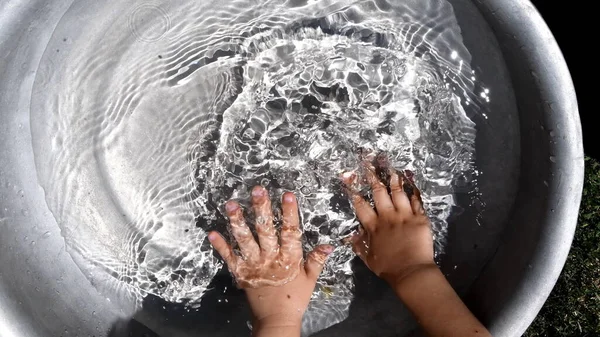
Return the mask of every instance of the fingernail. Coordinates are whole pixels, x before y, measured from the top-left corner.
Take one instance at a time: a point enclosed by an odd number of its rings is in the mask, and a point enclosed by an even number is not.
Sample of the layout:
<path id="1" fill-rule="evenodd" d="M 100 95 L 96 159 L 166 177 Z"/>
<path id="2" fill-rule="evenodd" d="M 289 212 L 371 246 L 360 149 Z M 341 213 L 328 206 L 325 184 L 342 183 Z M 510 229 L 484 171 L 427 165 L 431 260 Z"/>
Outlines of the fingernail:
<path id="1" fill-rule="evenodd" d="M 333 252 L 334 248 L 334 247 L 329 245 L 327 246 L 323 246 L 321 249 L 322 252 L 326 254 L 329 254 Z"/>
<path id="2" fill-rule="evenodd" d="M 211 242 L 217 239 L 217 236 L 218 234 L 214 232 L 210 232 L 208 235 L 209 242 L 210 240 Z"/>
<path id="3" fill-rule="evenodd" d="M 295 197 L 293 193 L 287 192 L 288 193 L 284 193 L 283 198 L 283 202 L 288 203 L 293 203 L 295 201 Z"/>
<path id="4" fill-rule="evenodd" d="M 259 198 L 264 196 L 266 191 L 264 188 L 265 187 L 258 186 L 253 188 L 252 193 L 253 196 Z"/>
<path id="5" fill-rule="evenodd" d="M 239 207 L 237 203 L 233 201 L 230 201 L 226 203 L 225 207 L 227 212 L 230 213 L 237 211 Z"/>

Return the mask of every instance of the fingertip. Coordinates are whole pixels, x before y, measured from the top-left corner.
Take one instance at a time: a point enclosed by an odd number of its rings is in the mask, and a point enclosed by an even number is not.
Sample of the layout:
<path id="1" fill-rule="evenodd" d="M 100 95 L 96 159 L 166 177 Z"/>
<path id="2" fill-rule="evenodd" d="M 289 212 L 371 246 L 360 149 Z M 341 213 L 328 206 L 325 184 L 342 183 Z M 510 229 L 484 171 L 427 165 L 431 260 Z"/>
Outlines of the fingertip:
<path id="1" fill-rule="evenodd" d="M 212 231 L 208 234 L 208 238 L 211 243 L 215 243 L 213 242 L 219 239 L 217 238 L 221 235 L 220 234 L 214 231 Z"/>
<path id="2" fill-rule="evenodd" d="M 356 178 L 356 173 L 352 171 L 346 171 L 341 174 L 341 179 L 343 183 L 347 185 L 351 185 L 355 182 Z"/>
<path id="3" fill-rule="evenodd" d="M 209 241 L 215 250 L 222 256 L 225 254 L 225 248 L 227 247 L 227 243 L 219 233 L 215 231 L 210 231 L 207 237 Z"/>
<path id="4" fill-rule="evenodd" d="M 284 203 L 290 204 L 296 202 L 296 196 L 291 192 L 285 192 L 282 197 L 283 204 Z"/>
<path id="5" fill-rule="evenodd" d="M 324 245 L 320 245 L 316 247 L 308 254 L 307 259 L 305 266 L 306 270 L 308 276 L 316 280 L 322 271 L 324 267 L 326 261 L 329 255 L 333 252 L 334 248 L 333 246 L 326 244 Z"/>
<path id="6" fill-rule="evenodd" d="M 267 191 L 263 186 L 257 185 L 259 186 L 255 186 L 252 191 L 252 196 L 255 198 L 261 198 L 266 196 L 267 195 Z"/>
<path id="7" fill-rule="evenodd" d="M 332 245 L 326 244 L 325 245 L 321 245 L 319 248 L 319 250 L 323 253 L 327 255 L 329 255 L 334 251 L 334 247 Z"/>
<path id="8" fill-rule="evenodd" d="M 213 247 L 214 248 L 221 253 L 222 253 L 223 246 L 224 247 L 226 247 L 227 243 L 220 233 L 215 231 L 211 231 L 207 236 L 209 241 Z"/>
<path id="9" fill-rule="evenodd" d="M 239 210 L 240 206 L 239 205 L 236 201 L 230 200 L 225 205 L 226 212 L 229 214 L 232 214 Z"/>

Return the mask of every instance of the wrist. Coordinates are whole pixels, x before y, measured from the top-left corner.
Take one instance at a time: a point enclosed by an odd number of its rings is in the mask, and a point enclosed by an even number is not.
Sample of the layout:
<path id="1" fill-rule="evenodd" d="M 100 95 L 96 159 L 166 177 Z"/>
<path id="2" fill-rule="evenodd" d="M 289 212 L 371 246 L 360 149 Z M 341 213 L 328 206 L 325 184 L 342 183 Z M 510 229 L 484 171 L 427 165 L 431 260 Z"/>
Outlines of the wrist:
<path id="1" fill-rule="evenodd" d="M 255 319 L 253 326 L 253 336 L 268 337 L 272 336 L 276 337 L 283 336 L 300 336 L 301 330 L 301 318 L 299 319 L 288 317 L 284 317 L 284 315 L 275 315 L 259 319 Z"/>
<path id="2" fill-rule="evenodd" d="M 406 281 L 424 273 L 441 273 L 438 266 L 433 261 L 426 263 L 416 264 L 402 270 L 402 271 L 394 273 L 388 273 L 379 275 L 393 288 L 399 290 L 401 290 L 397 288 L 402 288 L 402 284 Z"/>
<path id="3" fill-rule="evenodd" d="M 302 317 L 297 317 L 294 315 L 276 314 L 265 317 L 259 318 L 254 318 L 254 325 L 259 328 L 292 328 L 296 328 L 300 329 L 302 322 Z"/>

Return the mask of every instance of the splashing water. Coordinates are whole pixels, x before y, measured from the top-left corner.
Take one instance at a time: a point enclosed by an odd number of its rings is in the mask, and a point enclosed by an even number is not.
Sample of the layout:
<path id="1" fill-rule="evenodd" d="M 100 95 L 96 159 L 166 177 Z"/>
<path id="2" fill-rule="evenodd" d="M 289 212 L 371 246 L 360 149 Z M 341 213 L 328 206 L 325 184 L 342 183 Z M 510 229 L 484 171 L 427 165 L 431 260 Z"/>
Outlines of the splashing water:
<path id="1" fill-rule="evenodd" d="M 97 281 L 110 274 L 117 286 L 138 298 L 151 293 L 170 301 L 196 304 L 223 263 L 214 255 L 205 235 L 211 230 L 227 231 L 221 207 L 230 197 L 247 203 L 251 186 L 259 183 L 267 187 L 276 200 L 284 190 L 294 191 L 300 200 L 306 251 L 323 242 L 338 245 L 321 276 L 304 323 L 304 333 L 317 331 L 346 318 L 352 294 L 351 249 L 338 243 L 359 224 L 339 185 L 339 173 L 359 166 L 359 148 L 386 153 L 393 167 L 413 170 L 433 225 L 436 253 L 442 252 L 454 193 L 453 181 L 473 168 L 475 129 L 463 108 L 476 100 L 468 50 L 464 48 L 451 6 L 444 0 L 408 1 L 392 4 L 382 1 L 297 1 L 256 3 L 241 1 L 219 1 L 219 9 L 194 1 L 154 4 L 117 3 L 100 7 L 91 1 L 66 13 L 63 21 L 73 21 L 84 9 L 108 20 L 89 23 L 86 35 L 60 36 L 60 24 L 51 44 L 67 44 L 59 53 L 49 47 L 38 69 L 32 104 L 32 126 L 38 175 L 71 254 L 81 269 L 100 287 L 109 287 Z M 106 13 L 106 8 L 122 8 L 127 17 Z"/>

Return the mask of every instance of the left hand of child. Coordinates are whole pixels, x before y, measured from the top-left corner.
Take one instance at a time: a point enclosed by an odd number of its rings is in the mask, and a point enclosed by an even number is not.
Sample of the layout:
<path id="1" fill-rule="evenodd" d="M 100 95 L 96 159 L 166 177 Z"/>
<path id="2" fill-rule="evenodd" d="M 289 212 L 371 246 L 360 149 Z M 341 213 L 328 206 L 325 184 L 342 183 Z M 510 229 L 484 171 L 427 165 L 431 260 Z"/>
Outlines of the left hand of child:
<path id="1" fill-rule="evenodd" d="M 231 231 L 238 244 L 241 255 L 236 255 L 232 248 L 218 232 L 211 232 L 208 237 L 213 246 L 225 261 L 240 287 L 245 289 L 250 306 L 255 317 L 253 333 L 257 336 L 265 336 L 300 335 L 302 317 L 307 308 L 318 277 L 322 270 L 328 255 L 334 250 L 330 245 L 319 245 L 303 260 L 302 231 L 300 227 L 298 206 L 295 194 L 287 192 L 282 195 L 283 222 L 279 236 L 274 225 L 270 199 L 267 190 L 259 185 L 252 192 L 252 205 L 255 215 L 255 227 L 258 238 L 258 243 L 245 222 L 241 206 L 236 201 L 229 201 L 225 206 L 230 222 Z"/>

